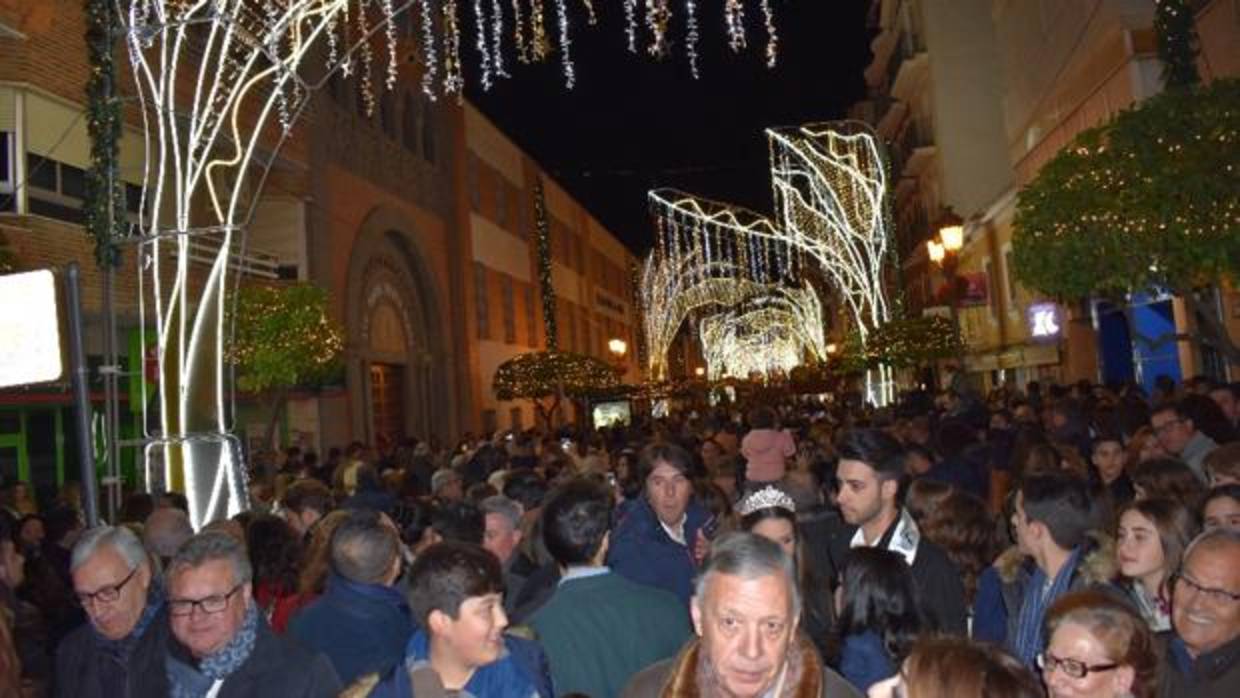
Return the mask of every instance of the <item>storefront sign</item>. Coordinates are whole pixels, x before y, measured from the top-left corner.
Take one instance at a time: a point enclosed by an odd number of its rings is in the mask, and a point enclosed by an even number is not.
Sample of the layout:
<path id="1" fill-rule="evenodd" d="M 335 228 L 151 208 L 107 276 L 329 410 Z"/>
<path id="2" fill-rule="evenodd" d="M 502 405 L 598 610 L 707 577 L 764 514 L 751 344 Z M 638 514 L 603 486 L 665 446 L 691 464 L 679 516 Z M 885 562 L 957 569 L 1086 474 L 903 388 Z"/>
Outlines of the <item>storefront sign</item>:
<path id="1" fill-rule="evenodd" d="M 1062 320 L 1058 306 L 1053 303 L 1036 303 L 1029 306 L 1027 310 L 1027 320 L 1030 337 L 1036 340 L 1047 341 L 1058 339 L 1062 332 Z"/>
<path id="2" fill-rule="evenodd" d="M 0 387 L 5 387 L 55 381 L 63 375 L 62 352 L 60 344 L 55 275 L 49 269 L 30 272 L 0 276 L 0 307 L 5 309 L 0 315 Z"/>

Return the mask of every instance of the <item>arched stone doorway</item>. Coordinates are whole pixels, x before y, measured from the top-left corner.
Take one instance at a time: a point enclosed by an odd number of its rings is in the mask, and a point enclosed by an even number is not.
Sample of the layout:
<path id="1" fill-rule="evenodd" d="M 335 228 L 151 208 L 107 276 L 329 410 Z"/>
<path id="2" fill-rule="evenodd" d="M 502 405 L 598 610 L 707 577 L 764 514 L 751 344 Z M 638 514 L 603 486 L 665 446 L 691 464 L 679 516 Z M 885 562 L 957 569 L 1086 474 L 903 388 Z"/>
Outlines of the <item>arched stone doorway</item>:
<path id="1" fill-rule="evenodd" d="M 455 406 L 451 372 L 432 369 L 450 357 L 434 281 L 410 223 L 397 212 L 379 207 L 366 218 L 351 253 L 348 275 L 345 320 L 347 339 L 345 352 L 347 381 L 353 435 L 372 444 L 412 436 L 423 439 L 434 436 L 443 441 L 455 433 Z"/>

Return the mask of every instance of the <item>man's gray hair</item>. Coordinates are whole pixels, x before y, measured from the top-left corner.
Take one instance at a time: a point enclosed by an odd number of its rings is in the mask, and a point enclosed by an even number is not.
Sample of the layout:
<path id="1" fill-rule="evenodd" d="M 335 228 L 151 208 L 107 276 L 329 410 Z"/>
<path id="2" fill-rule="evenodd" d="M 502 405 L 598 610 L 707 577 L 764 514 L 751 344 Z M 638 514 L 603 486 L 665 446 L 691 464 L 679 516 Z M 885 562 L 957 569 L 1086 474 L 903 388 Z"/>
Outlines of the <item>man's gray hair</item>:
<path id="1" fill-rule="evenodd" d="M 1229 544 L 1240 550 L 1240 530 L 1223 527 L 1205 530 L 1195 537 L 1185 550 L 1181 560 L 1186 561 L 1194 550 L 1198 547 L 1215 548 Z"/>
<path id="2" fill-rule="evenodd" d="M 70 572 L 76 571 L 83 565 L 103 546 L 109 546 L 122 557 L 131 571 L 143 562 L 148 560 L 147 553 L 136 534 L 125 526 L 109 526 L 105 525 L 90 529 L 81 536 L 72 550 L 70 564 Z"/>
<path id="3" fill-rule="evenodd" d="M 749 532 L 737 531 L 722 535 L 712 543 L 710 552 L 697 578 L 694 593 L 699 602 L 705 598 L 705 592 L 711 577 L 718 574 L 732 575 L 747 580 L 751 580 L 772 575 L 779 575 L 786 581 L 792 606 L 793 618 L 799 617 L 801 608 L 800 590 L 794 560 L 786 554 L 780 546 L 767 538 Z"/>
<path id="4" fill-rule="evenodd" d="M 190 538 L 181 545 L 173 556 L 168 565 L 166 574 L 170 580 L 181 568 L 193 569 L 214 560 L 227 560 L 231 565 L 235 584 L 243 584 L 252 581 L 252 567 L 243 544 L 233 536 L 219 531 L 203 531 Z"/>
<path id="5" fill-rule="evenodd" d="M 503 495 L 493 495 L 482 500 L 480 508 L 484 515 L 489 514 L 497 514 L 507 519 L 514 529 L 519 528 L 524 511 L 520 503 Z"/>

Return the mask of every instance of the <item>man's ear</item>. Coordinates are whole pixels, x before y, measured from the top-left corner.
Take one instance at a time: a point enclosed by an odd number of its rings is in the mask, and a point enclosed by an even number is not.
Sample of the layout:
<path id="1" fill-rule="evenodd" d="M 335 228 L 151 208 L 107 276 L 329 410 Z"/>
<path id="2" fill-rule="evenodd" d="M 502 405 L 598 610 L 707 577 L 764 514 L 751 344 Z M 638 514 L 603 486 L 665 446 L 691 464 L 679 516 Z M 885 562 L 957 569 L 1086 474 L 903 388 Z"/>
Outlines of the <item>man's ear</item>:
<path id="1" fill-rule="evenodd" d="M 428 629 L 431 634 L 436 634 L 443 635 L 446 631 L 453 620 L 445 613 L 437 609 L 431 611 L 428 616 L 427 621 Z"/>
<path id="2" fill-rule="evenodd" d="M 898 495 L 899 485 L 899 478 L 886 478 L 880 480 L 880 494 L 882 498 L 895 500 Z"/>
<path id="3" fill-rule="evenodd" d="M 694 595 L 691 600 L 690 608 L 691 616 L 695 632 L 699 637 L 703 635 L 703 621 L 699 598 L 698 596 Z"/>

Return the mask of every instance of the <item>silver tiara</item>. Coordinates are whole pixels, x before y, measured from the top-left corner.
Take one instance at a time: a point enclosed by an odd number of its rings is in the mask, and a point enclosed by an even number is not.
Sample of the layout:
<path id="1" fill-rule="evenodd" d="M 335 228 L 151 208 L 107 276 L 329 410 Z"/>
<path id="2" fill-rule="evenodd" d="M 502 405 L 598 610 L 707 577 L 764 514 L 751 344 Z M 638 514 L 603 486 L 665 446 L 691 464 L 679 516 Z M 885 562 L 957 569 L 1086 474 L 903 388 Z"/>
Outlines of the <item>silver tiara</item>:
<path id="1" fill-rule="evenodd" d="M 791 513 L 795 514 L 796 509 L 794 500 L 785 492 L 773 486 L 766 486 L 743 499 L 739 504 L 736 511 L 741 516 L 746 516 L 756 511 L 769 508 L 777 508 L 784 509 Z"/>

